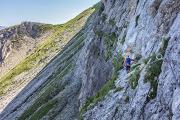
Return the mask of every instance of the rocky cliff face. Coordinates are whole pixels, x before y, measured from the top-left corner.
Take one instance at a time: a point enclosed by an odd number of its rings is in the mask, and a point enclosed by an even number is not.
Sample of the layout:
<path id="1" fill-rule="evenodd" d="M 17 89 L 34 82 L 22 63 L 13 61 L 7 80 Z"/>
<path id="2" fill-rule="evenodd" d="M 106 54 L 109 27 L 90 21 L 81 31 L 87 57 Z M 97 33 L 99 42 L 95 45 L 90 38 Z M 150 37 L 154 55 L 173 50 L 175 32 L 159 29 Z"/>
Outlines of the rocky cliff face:
<path id="1" fill-rule="evenodd" d="M 111 119 L 124 120 L 137 120 L 141 119 L 150 120 L 176 120 L 180 119 L 179 113 L 180 111 L 180 102 L 177 98 L 179 97 L 180 77 L 180 68 L 179 57 L 180 47 L 179 49 L 180 41 L 179 35 L 180 33 L 179 25 L 180 15 L 180 2 L 177 0 L 129 0 L 113 0 L 111 1 L 103 0 L 104 9 L 100 17 L 107 18 L 100 24 L 103 35 L 109 28 L 111 21 L 116 29 L 115 32 L 118 38 L 116 50 L 128 54 L 130 48 L 130 55 L 135 58 L 141 56 L 137 61 L 128 75 L 123 69 L 118 72 L 117 80 L 115 80 L 115 88 L 106 95 L 102 101 L 94 102 L 97 96 L 94 97 L 91 104 L 87 104 L 88 106 L 82 117 L 86 120 L 107 120 Z M 163 59 L 158 61 L 159 54 Z M 128 47 L 128 52 L 123 51 Z M 144 62 L 145 59 L 149 62 Z M 153 57 L 154 54 L 157 58 Z"/>
<path id="2" fill-rule="evenodd" d="M 176 120 L 180 119 L 180 72 L 180 28 L 180 2 L 177 0 L 102 0 L 99 4 L 95 6 L 95 12 L 91 15 L 86 24 L 83 28 L 64 48 L 21 92 L 6 108 L 1 114 L 0 117 L 3 120 L 20 119 L 18 120 L 31 119 L 46 119 L 69 120 L 79 119 L 92 120 L 143 120 Z M 136 60 L 132 66 L 129 74 L 123 67 L 123 58 L 127 55 Z"/>

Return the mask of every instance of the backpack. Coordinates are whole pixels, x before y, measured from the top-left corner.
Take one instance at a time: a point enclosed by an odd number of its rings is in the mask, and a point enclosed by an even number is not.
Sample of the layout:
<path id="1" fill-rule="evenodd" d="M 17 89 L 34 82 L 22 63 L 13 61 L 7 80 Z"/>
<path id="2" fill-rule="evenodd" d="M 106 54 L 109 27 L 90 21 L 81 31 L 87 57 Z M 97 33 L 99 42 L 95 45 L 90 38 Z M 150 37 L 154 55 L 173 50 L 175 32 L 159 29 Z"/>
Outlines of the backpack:
<path id="1" fill-rule="evenodd" d="M 131 59 L 130 58 L 126 58 L 126 65 L 131 65 Z"/>

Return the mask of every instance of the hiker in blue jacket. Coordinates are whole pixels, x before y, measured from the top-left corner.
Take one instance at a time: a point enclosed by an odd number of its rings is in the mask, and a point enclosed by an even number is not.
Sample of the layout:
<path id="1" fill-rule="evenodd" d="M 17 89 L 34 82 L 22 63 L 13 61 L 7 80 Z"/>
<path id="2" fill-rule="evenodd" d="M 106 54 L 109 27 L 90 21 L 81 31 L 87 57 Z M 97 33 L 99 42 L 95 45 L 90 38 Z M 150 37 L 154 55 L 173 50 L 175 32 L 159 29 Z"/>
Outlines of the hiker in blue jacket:
<path id="1" fill-rule="evenodd" d="M 124 61 L 124 65 L 128 74 L 130 71 L 131 66 L 131 62 L 135 60 L 133 59 L 132 59 L 128 56 L 127 56 Z"/>

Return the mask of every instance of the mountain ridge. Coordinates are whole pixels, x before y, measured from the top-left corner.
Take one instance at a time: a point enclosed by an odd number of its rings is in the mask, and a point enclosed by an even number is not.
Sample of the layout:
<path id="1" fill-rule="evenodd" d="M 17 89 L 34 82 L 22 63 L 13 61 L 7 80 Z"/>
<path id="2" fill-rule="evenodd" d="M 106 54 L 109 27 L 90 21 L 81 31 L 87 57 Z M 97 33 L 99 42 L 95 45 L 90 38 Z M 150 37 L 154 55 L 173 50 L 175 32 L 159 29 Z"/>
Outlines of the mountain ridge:
<path id="1" fill-rule="evenodd" d="M 0 57 L 1 69 L 1 74 L 0 76 L 4 73 L 9 69 L 11 69 L 24 58 L 35 48 L 38 43 L 40 43 L 44 36 L 45 38 L 46 34 L 43 34 L 40 29 L 40 25 L 43 25 L 39 23 L 27 22 L 25 22 L 19 25 L 9 27 L 4 29 L 0 31 L 1 49 Z M 10 65 L 11 63 L 13 65 Z M 8 64 L 9 62 L 10 64 Z M 7 69 L 4 69 L 5 68 Z"/>
<path id="2" fill-rule="evenodd" d="M 0 86 L 4 86 L 0 89 L 0 94 L 3 95 L 1 99 L 1 103 L 2 109 L 7 105 L 7 101 L 9 101 L 15 97 L 23 88 L 24 87 L 40 72 L 42 68 L 46 66 L 46 64 L 54 58 L 62 49 L 74 34 L 79 31 L 86 20 L 87 18 L 93 10 L 93 9 L 90 8 L 79 15 L 70 21 L 66 23 L 63 25 L 59 25 L 43 24 L 43 26 L 38 27 L 41 32 L 46 34 L 45 35 L 42 39 L 42 41 L 38 43 L 34 49 L 29 53 L 25 59 L 24 59 L 12 69 L 5 74 L 5 75 L 1 77 L 0 82 Z M 7 100 L 5 99 L 10 98 Z M 15 82 L 18 81 L 20 82 Z"/>

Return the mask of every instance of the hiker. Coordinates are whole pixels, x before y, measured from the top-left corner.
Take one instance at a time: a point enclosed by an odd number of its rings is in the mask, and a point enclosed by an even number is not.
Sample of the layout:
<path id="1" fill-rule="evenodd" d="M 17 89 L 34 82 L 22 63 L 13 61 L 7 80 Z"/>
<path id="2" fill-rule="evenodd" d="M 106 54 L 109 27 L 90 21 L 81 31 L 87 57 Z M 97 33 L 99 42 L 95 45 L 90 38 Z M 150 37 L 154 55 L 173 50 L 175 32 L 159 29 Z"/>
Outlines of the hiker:
<path id="1" fill-rule="evenodd" d="M 129 54 L 125 59 L 124 61 L 124 65 L 126 68 L 127 73 L 131 72 L 130 71 L 131 66 L 131 62 L 135 60 L 133 58 L 132 60 L 129 56 Z"/>

